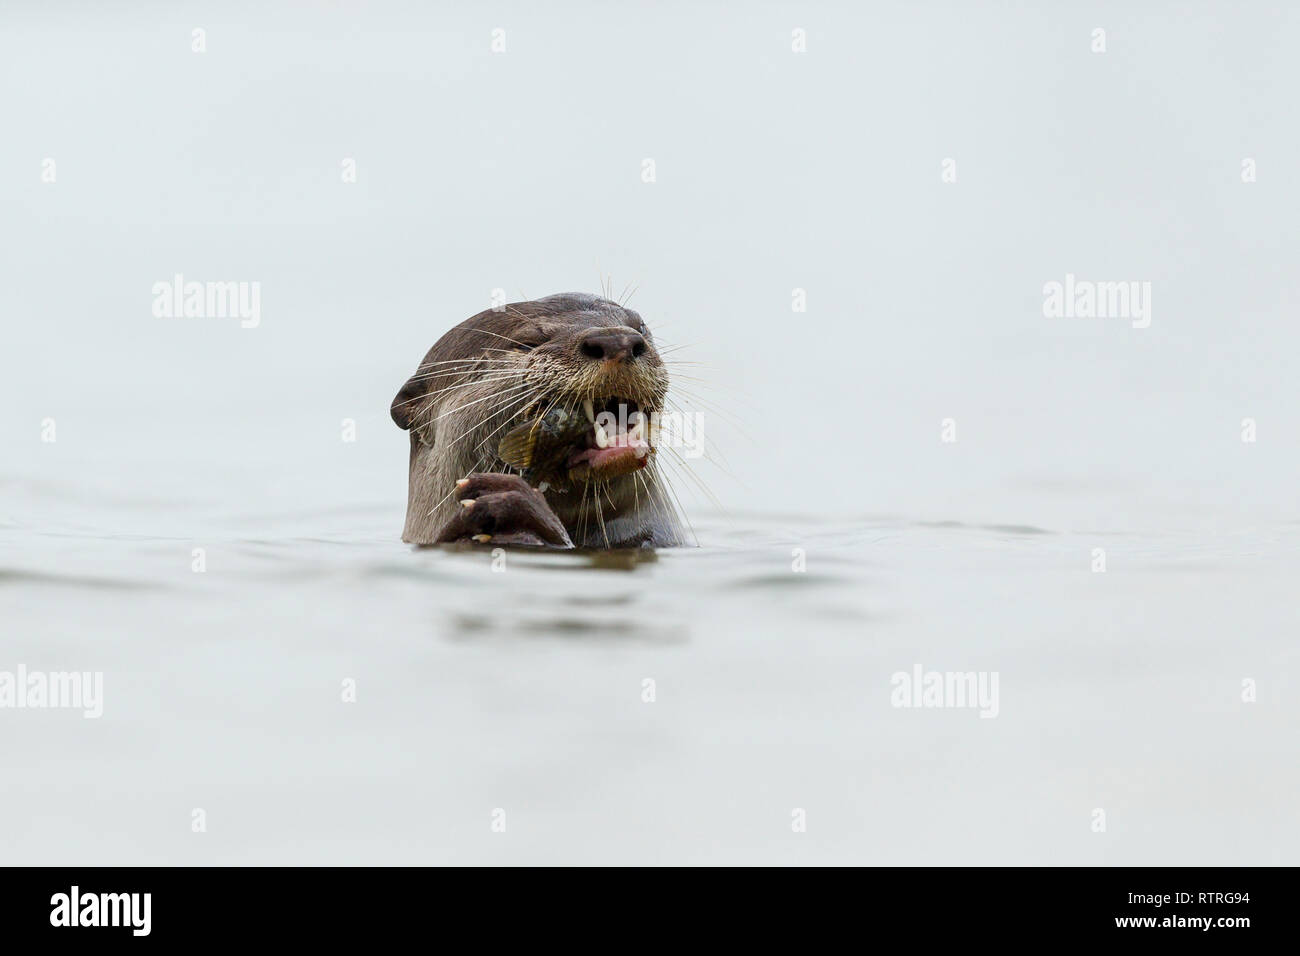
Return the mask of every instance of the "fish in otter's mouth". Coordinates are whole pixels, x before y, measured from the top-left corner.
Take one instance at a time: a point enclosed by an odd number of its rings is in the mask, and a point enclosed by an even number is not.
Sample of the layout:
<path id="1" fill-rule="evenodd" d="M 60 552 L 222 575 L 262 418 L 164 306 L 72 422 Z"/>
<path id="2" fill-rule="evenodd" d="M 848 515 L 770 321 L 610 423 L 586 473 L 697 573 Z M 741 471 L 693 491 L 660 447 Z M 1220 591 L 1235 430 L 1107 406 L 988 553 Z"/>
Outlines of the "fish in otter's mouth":
<path id="1" fill-rule="evenodd" d="M 537 417 L 525 414 L 523 423 L 508 431 L 497 446 L 497 456 L 506 465 L 519 469 L 530 485 L 552 487 L 562 490 L 573 484 L 596 480 L 606 480 L 630 474 L 647 466 L 655 452 L 651 436 L 657 429 L 650 414 L 645 413 L 635 401 L 616 396 L 604 400 L 588 398 L 569 406 L 554 403 Z"/>

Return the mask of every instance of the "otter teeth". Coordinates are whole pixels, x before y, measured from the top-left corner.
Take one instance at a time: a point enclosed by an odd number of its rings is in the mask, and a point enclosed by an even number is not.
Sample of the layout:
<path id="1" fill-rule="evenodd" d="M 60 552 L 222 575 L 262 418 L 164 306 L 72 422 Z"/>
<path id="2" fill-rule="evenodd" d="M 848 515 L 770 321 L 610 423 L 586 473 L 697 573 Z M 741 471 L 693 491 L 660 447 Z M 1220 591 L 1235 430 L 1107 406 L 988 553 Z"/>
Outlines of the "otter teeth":
<path id="1" fill-rule="evenodd" d="M 596 444 L 600 448 L 607 448 L 611 443 L 611 441 L 601 424 L 596 421 L 594 403 L 592 399 L 584 399 L 582 403 L 585 415 L 593 427 Z"/>

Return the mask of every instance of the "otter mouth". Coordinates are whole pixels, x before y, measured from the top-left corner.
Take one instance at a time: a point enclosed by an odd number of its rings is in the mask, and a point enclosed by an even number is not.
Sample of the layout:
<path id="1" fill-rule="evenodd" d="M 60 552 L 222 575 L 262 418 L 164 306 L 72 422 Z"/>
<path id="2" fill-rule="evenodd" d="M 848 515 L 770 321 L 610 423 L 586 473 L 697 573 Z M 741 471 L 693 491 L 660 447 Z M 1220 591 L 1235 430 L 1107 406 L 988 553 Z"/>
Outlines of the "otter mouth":
<path id="1" fill-rule="evenodd" d="M 553 486 L 559 491 L 567 490 L 569 484 L 608 480 L 630 474 L 647 466 L 654 451 L 652 413 L 633 400 L 620 396 L 580 400 L 575 404 L 552 403 L 544 408 L 536 403 L 498 443 L 497 457 L 507 465 L 518 468 L 525 479 L 543 490 Z"/>
<path id="2" fill-rule="evenodd" d="M 580 404 L 590 426 L 567 459 L 568 477 L 574 480 L 602 479 L 621 476 L 646 467 L 653 449 L 650 443 L 651 418 L 633 400 L 612 396 L 598 405 L 595 400 L 585 400 Z"/>

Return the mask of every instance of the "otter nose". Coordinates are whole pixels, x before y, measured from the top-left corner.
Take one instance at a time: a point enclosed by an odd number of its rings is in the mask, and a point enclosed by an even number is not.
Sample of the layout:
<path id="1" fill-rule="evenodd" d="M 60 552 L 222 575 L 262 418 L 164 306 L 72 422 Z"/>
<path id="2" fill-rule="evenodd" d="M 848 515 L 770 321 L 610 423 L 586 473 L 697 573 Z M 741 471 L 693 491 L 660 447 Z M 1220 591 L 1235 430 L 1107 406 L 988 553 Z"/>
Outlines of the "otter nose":
<path id="1" fill-rule="evenodd" d="M 642 335 L 630 329 L 594 329 L 584 333 L 579 343 L 579 352 L 585 357 L 596 360 L 610 360 L 627 363 L 635 360 L 645 354 L 647 345 Z"/>

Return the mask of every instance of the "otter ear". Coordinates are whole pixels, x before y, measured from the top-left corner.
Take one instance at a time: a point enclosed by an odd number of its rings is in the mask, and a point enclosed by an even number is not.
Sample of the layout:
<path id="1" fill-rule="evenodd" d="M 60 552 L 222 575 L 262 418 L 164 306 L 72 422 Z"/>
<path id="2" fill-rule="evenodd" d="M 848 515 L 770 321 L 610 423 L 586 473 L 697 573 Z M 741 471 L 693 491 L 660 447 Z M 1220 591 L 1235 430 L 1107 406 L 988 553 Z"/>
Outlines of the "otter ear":
<path id="1" fill-rule="evenodd" d="M 404 430 L 409 430 L 413 422 L 413 418 L 416 410 L 419 406 L 419 399 L 425 394 L 427 382 L 424 377 L 417 373 L 402 386 L 390 405 L 390 414 L 396 424 Z"/>

